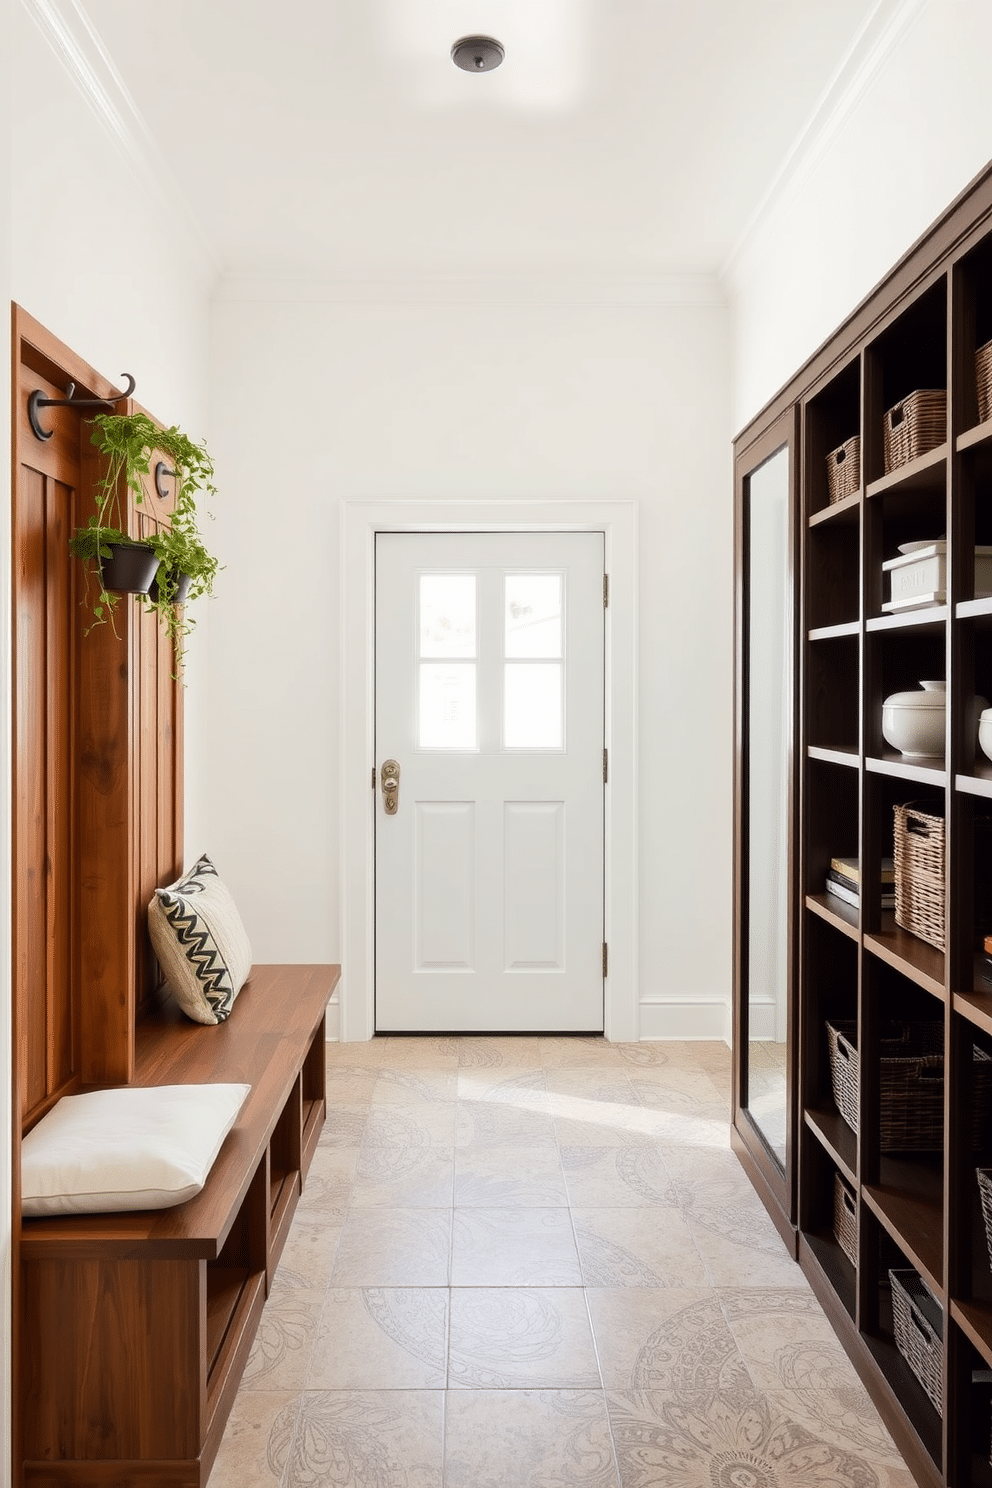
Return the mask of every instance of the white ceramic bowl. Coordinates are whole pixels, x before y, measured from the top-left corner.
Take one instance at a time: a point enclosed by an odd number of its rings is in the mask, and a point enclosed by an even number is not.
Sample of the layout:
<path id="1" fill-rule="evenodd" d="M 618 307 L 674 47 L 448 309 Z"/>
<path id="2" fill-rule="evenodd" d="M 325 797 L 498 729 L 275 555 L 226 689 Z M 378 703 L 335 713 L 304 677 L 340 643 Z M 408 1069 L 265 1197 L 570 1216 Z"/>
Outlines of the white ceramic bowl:
<path id="1" fill-rule="evenodd" d="M 944 691 L 932 688 L 922 692 L 909 691 L 892 694 L 884 700 L 882 712 L 882 732 L 885 739 L 892 747 L 910 758 L 927 758 L 942 757 L 944 753 L 946 697 Z"/>
<path id="2" fill-rule="evenodd" d="M 981 712 L 978 733 L 980 746 L 985 755 L 992 759 L 992 708 L 987 708 Z"/>
<path id="3" fill-rule="evenodd" d="M 883 700 L 882 732 L 885 739 L 891 746 L 909 758 L 929 759 L 943 757 L 945 737 L 946 682 L 929 680 L 920 683 L 923 692 L 908 691 L 894 694 Z M 987 740 L 988 748 L 982 743 L 983 750 L 992 758 L 992 712 L 983 696 L 975 696 L 972 705 L 971 737 L 981 742 L 980 713 L 983 719 L 988 714 Z"/>

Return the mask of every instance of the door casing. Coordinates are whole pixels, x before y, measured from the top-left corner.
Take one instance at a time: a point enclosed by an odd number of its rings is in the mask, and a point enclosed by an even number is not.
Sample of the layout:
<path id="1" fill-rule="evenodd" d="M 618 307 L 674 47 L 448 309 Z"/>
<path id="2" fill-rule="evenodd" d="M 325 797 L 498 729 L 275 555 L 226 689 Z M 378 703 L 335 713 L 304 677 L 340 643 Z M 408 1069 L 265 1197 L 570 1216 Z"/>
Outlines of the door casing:
<path id="1" fill-rule="evenodd" d="M 374 759 L 374 611 L 375 537 L 377 532 L 602 531 L 610 592 L 605 617 L 605 705 L 609 775 L 604 819 L 605 865 L 604 924 L 610 959 L 605 986 L 604 1036 L 614 1041 L 633 1042 L 639 1038 L 637 831 L 635 809 L 637 753 L 637 507 L 631 501 L 471 502 L 346 501 L 341 504 L 340 563 L 341 877 L 342 972 L 339 1008 L 340 1038 L 344 1041 L 366 1041 L 374 1035 L 374 793 L 371 782 Z"/>

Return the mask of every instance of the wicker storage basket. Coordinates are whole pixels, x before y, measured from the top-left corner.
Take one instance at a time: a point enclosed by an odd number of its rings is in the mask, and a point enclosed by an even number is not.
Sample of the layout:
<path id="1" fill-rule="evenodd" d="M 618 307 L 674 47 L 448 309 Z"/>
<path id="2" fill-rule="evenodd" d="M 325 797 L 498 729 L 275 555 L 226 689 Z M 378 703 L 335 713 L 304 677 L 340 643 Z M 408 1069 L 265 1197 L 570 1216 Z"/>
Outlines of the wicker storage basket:
<path id="1" fill-rule="evenodd" d="M 929 803 L 910 802 L 894 806 L 895 921 L 898 925 L 916 935 L 940 951 L 944 951 L 944 820 Z"/>
<path id="2" fill-rule="evenodd" d="M 911 1269 L 897 1270 L 889 1270 L 892 1295 L 894 1333 L 897 1346 L 937 1411 L 942 1416 L 943 1368 L 942 1351 L 943 1318 L 941 1306 L 933 1297 L 916 1271 Z"/>
<path id="3" fill-rule="evenodd" d="M 829 501 L 831 505 L 842 500 L 858 491 L 860 483 L 860 437 L 855 435 L 826 456 Z"/>
<path id="4" fill-rule="evenodd" d="M 975 367 L 979 422 L 984 422 L 992 418 L 992 340 L 978 349 L 975 354 Z"/>
<path id="5" fill-rule="evenodd" d="M 992 1265 L 992 1169 L 977 1168 L 976 1173 L 979 1188 L 982 1212 L 986 1236 L 986 1241 L 990 1258 L 990 1265 Z"/>
<path id="6" fill-rule="evenodd" d="M 884 1151 L 939 1151 L 943 1148 L 944 1093 L 943 1024 L 939 1019 L 909 1022 L 886 1023 L 880 1043 L 880 1149 Z M 857 1023 L 840 1020 L 826 1023 L 833 1093 L 839 1112 L 857 1135 L 859 1129 L 858 1088 L 860 1059 L 857 1044 Z M 972 1144 L 976 1149 L 987 1144 L 989 1117 L 992 1110 L 992 1060 L 980 1047 L 972 1046 Z"/>
<path id="7" fill-rule="evenodd" d="M 856 1198 L 853 1191 L 839 1172 L 834 1173 L 834 1183 L 833 1232 L 841 1248 L 853 1266 L 857 1267 L 857 1221 Z"/>
<path id="8" fill-rule="evenodd" d="M 916 390 L 884 414 L 884 469 L 887 474 L 943 443 L 946 439 L 946 390 L 942 389 Z"/>

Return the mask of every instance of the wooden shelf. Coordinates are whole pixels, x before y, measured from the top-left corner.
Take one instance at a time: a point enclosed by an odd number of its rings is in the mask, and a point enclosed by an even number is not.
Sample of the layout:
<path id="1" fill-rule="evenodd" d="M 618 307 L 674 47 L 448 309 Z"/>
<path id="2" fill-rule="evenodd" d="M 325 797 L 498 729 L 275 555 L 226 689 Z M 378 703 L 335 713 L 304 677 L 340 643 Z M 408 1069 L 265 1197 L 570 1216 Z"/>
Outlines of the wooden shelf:
<path id="1" fill-rule="evenodd" d="M 967 794 L 987 798 L 992 798 L 992 762 L 985 761 L 984 756 L 981 762 L 976 760 L 971 773 L 954 775 L 954 789 Z"/>
<path id="2" fill-rule="evenodd" d="M 809 518 L 809 527 L 814 528 L 828 523 L 834 525 L 855 524 L 859 521 L 862 491 L 860 490 L 837 502 L 812 514 Z"/>
<path id="3" fill-rule="evenodd" d="M 924 786 L 943 790 L 947 783 L 947 772 L 942 759 L 932 765 L 908 761 L 906 757 L 896 751 L 887 751 L 880 757 L 870 757 L 865 759 L 865 769 L 871 773 L 883 775 L 912 782 Z"/>
<path id="4" fill-rule="evenodd" d="M 869 500 L 896 493 L 926 490 L 939 490 L 946 481 L 946 467 L 949 445 L 945 443 L 868 485 L 866 494 Z"/>
<path id="5" fill-rule="evenodd" d="M 849 905 L 835 895 L 825 893 L 806 896 L 805 903 L 807 908 L 846 935 L 856 940 L 860 938 L 859 911 L 853 906 Z"/>
<path id="6" fill-rule="evenodd" d="M 939 1294 L 943 1287 L 943 1172 L 942 1159 L 903 1154 L 883 1155 L 880 1162 L 880 1182 L 862 1185 L 865 1201 L 912 1263 L 920 1270 L 931 1290 Z"/>
<path id="7" fill-rule="evenodd" d="M 810 744 L 807 749 L 808 757 L 828 763 L 837 764 L 857 769 L 860 761 L 860 756 L 857 747 L 835 746 L 829 747 Z"/>
<path id="8" fill-rule="evenodd" d="M 808 1108 L 804 1114 L 805 1123 L 852 1186 L 856 1185 L 857 1161 L 857 1137 L 848 1124 L 836 1111 L 813 1110 Z"/>
<path id="9" fill-rule="evenodd" d="M 969 429 L 960 434 L 956 441 L 956 451 L 961 452 L 983 446 L 992 446 L 992 420 L 988 420 Z"/>
<path id="10" fill-rule="evenodd" d="M 992 617 L 992 597 L 982 597 L 959 602 L 955 609 L 955 618 L 960 619 L 982 619 Z"/>
<path id="11" fill-rule="evenodd" d="M 810 642 L 815 642 L 847 637 L 856 637 L 860 632 L 860 624 L 858 620 L 837 624 L 817 627 L 808 631 L 808 638 Z"/>
<path id="12" fill-rule="evenodd" d="M 893 912 L 883 911 L 882 916 L 882 927 L 880 931 L 863 935 L 865 949 L 942 1001 L 945 996 L 945 956 L 915 935 L 896 925 Z"/>
<path id="13" fill-rule="evenodd" d="M 922 631 L 946 623 L 949 614 L 947 605 L 936 605 L 917 609 L 870 617 L 866 623 L 866 630 L 870 633 L 879 633 L 891 631 L 909 632 Z"/>

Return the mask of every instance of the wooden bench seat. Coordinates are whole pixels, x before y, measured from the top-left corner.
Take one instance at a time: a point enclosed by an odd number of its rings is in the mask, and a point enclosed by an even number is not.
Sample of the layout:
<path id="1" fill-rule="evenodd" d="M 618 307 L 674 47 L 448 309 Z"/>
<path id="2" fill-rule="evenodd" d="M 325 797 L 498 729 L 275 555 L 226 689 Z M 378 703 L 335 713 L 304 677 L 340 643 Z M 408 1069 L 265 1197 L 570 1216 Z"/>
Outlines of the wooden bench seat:
<path id="1" fill-rule="evenodd" d="M 324 1012 L 340 973 L 336 965 L 255 966 L 227 1021 L 213 1028 L 194 1025 L 169 1000 L 137 1026 L 135 1085 L 238 1081 L 253 1087 L 200 1195 L 167 1210 L 24 1220 L 20 1247 L 21 1269 L 20 1345 L 23 1415 L 24 1488 L 85 1484 L 90 1488 L 205 1488 L 326 1113 Z"/>

